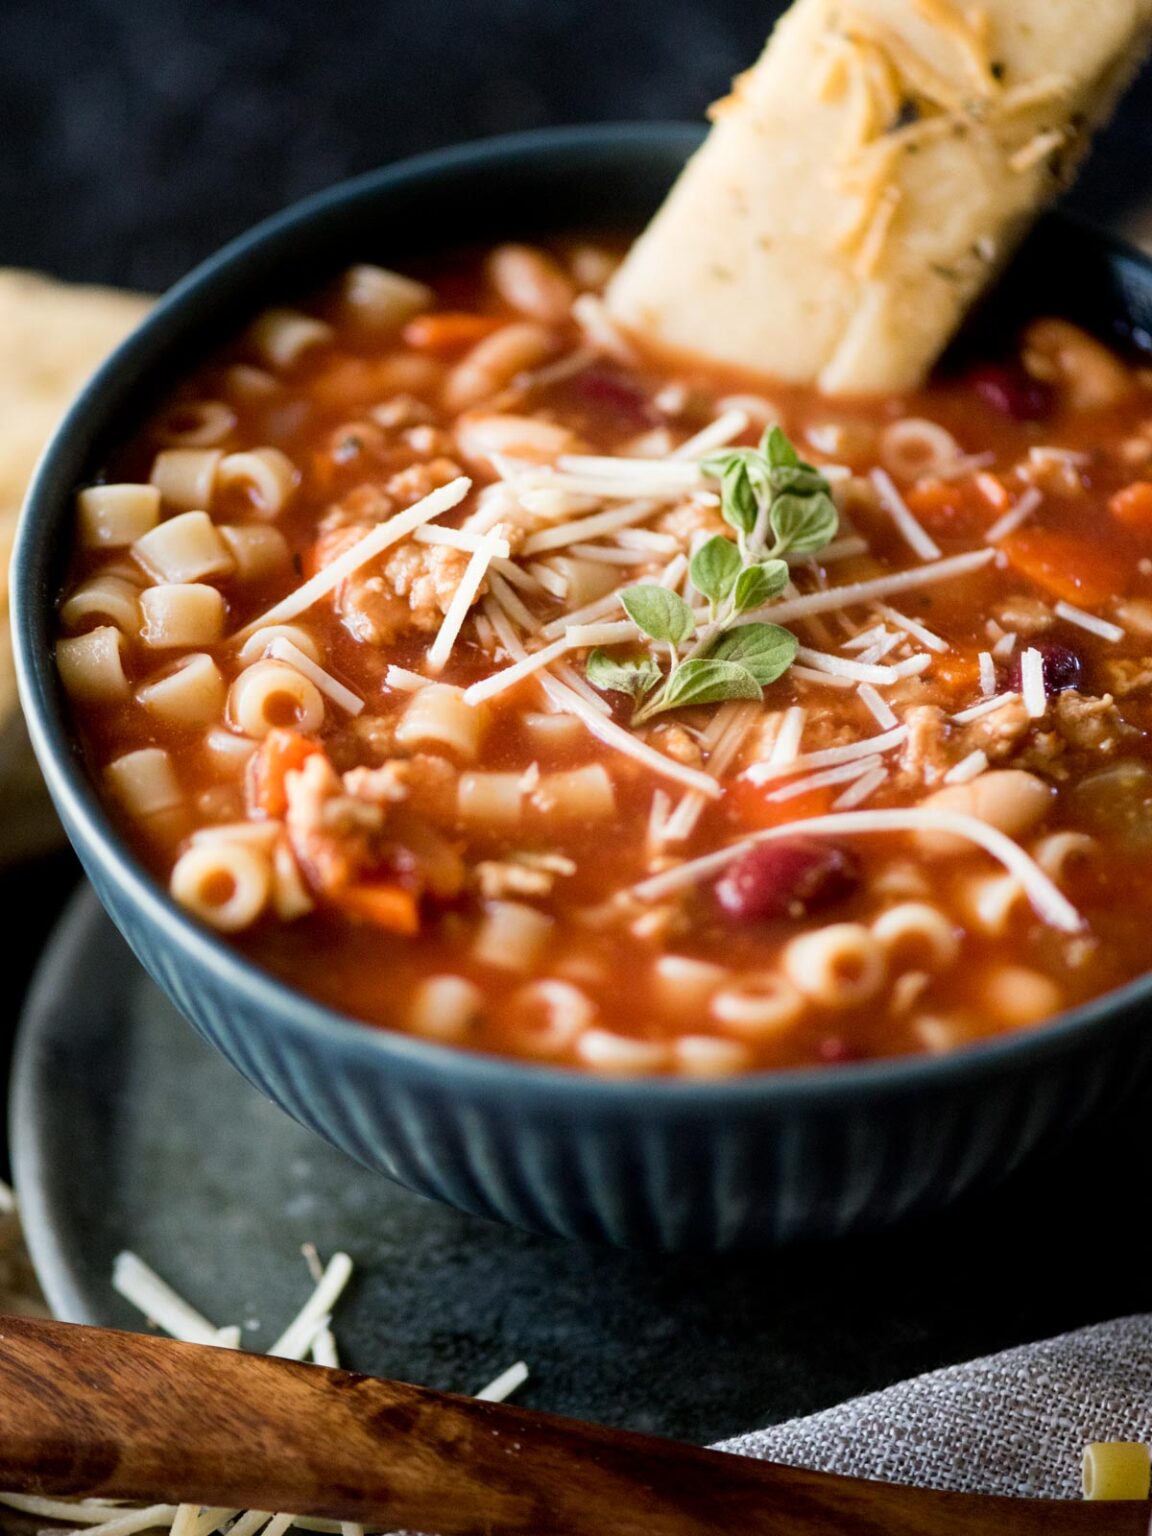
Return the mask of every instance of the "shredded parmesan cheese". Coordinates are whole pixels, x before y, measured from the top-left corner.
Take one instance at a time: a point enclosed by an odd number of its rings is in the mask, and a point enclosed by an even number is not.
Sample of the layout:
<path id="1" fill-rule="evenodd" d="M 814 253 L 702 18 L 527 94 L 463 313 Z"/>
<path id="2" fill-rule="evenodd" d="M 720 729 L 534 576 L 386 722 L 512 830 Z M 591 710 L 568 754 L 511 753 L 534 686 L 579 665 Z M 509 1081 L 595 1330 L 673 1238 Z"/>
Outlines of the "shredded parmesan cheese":
<path id="1" fill-rule="evenodd" d="M 597 699 L 595 704 L 606 713 L 600 713 L 576 688 L 575 675 L 569 685 L 545 671 L 538 672 L 538 679 L 547 696 L 556 708 L 579 718 L 593 735 L 622 754 L 631 757 L 652 771 L 698 790 L 711 800 L 722 796 L 721 787 L 707 774 L 679 763 L 653 748 L 629 731 L 615 724 L 608 714 L 603 700 Z M 519 661 L 528 659 L 524 649 L 506 617 L 497 604 L 492 603 L 487 613 L 506 650 Z"/>
<path id="2" fill-rule="evenodd" d="M 997 679 L 995 662 L 990 652 L 983 651 L 978 654 L 979 679 L 982 693 L 987 697 L 995 696 Z"/>
<path id="3" fill-rule="evenodd" d="M 521 658 L 502 670 L 469 686 L 465 691 L 463 697 L 466 703 L 474 706 L 507 690 L 561 657 L 572 647 L 566 635 L 535 652 L 525 653 L 521 650 Z"/>
<path id="4" fill-rule="evenodd" d="M 1061 600 L 1054 605 L 1054 612 L 1066 621 L 1113 643 L 1123 640 L 1125 636 L 1125 630 L 1119 626 Z"/>
<path id="5" fill-rule="evenodd" d="M 877 611 L 889 622 L 916 638 L 929 649 L 938 653 L 944 653 L 950 650 L 949 643 L 941 637 L 916 620 L 884 604 L 877 604 Z"/>
<path id="6" fill-rule="evenodd" d="M 985 534 L 985 542 L 992 545 L 1001 542 L 1026 522 L 1038 508 L 1043 499 L 1043 493 L 1036 487 L 1030 487 L 1023 493 L 1015 506 L 1006 512 L 989 527 Z"/>
<path id="7" fill-rule="evenodd" d="M 521 599 L 511 583 L 505 579 L 502 573 L 498 572 L 493 564 L 488 571 L 489 587 L 506 613 L 528 633 L 537 633 L 541 627 L 538 619 Z"/>
<path id="8" fill-rule="evenodd" d="M 808 710 L 801 706 L 791 706 L 785 711 L 766 766 L 782 770 L 791 771 L 799 760 L 799 751 Z"/>
<path id="9" fill-rule="evenodd" d="M 472 605 L 475 601 L 500 541 L 489 535 L 483 535 L 479 549 L 473 552 L 454 592 L 437 635 L 426 655 L 427 665 L 434 671 L 440 671 L 447 662 Z"/>
<path id="10" fill-rule="evenodd" d="M 956 723 L 963 724 L 979 718 L 1002 707 L 1006 704 L 1017 699 L 1019 695 L 1014 692 L 1006 691 L 960 712 L 953 714 L 951 718 Z"/>
<path id="11" fill-rule="evenodd" d="M 853 681 L 850 677 L 838 676 L 809 667 L 795 662 L 789 672 L 790 679 L 809 682 L 841 689 L 847 689 L 853 687 Z"/>
<path id="12" fill-rule="evenodd" d="M 890 729 L 898 725 L 898 716 L 888 703 L 870 683 L 860 683 L 856 691 L 861 700 L 883 729 Z"/>
<path id="13" fill-rule="evenodd" d="M 817 592 L 775 602 L 748 615 L 749 618 L 770 620 L 780 624 L 879 600 L 895 593 L 933 584 L 973 572 L 994 559 L 995 551 L 985 548 L 886 576 L 830 588 Z"/>
<path id="14" fill-rule="evenodd" d="M 914 656 L 907 661 L 891 665 L 879 665 L 862 662 L 799 646 L 796 653 L 799 660 L 819 672 L 825 672 L 848 679 L 876 684 L 888 685 L 924 671 L 930 664 L 930 658 L 926 655 Z"/>
<path id="15" fill-rule="evenodd" d="M 522 1361 L 511 1365 L 486 1386 L 475 1394 L 476 1401 L 503 1402 L 528 1379 L 529 1373 L 527 1365 Z"/>
<path id="16" fill-rule="evenodd" d="M 333 591 L 351 574 L 423 525 L 460 503 L 470 489 L 471 481 L 462 475 L 385 522 L 379 524 L 272 608 L 245 626 L 235 638 L 243 640 L 258 629 L 296 618 Z"/>
<path id="17" fill-rule="evenodd" d="M 625 364 L 635 363 L 634 351 L 623 334 L 613 322 L 603 301 L 596 295 L 586 291 L 577 297 L 571 307 L 572 318 L 580 325 L 588 345 L 596 351 Z"/>
<path id="18" fill-rule="evenodd" d="M 863 803 L 885 782 L 889 775 L 888 769 L 881 764 L 854 781 L 832 802 L 834 810 L 847 810 Z"/>
<path id="19" fill-rule="evenodd" d="M 960 784 L 968 782 L 983 773 L 989 765 L 989 760 L 983 749 L 976 749 L 958 762 L 945 773 L 943 780 L 944 784 Z"/>
<path id="20" fill-rule="evenodd" d="M 148 1266 L 133 1253 L 125 1251 L 118 1254 L 114 1262 L 112 1282 L 113 1288 L 148 1319 L 173 1337 L 187 1343 L 217 1345 L 219 1330 L 185 1301 Z"/>
<path id="21" fill-rule="evenodd" d="M 964 838 L 980 846 L 1018 879 L 1036 913 L 1053 927 L 1066 932 L 1080 932 L 1084 925 L 1079 913 L 1033 859 L 1009 837 L 978 818 L 963 813 L 919 808 L 903 808 L 887 810 L 857 811 L 804 819 L 804 835 L 850 836 L 889 832 L 941 832 Z M 648 878 L 631 889 L 637 899 L 648 902 L 660 900 L 679 889 L 698 884 L 721 872 L 728 864 L 759 843 L 795 835 L 795 825 L 787 824 L 762 830 L 726 848 Z"/>
<path id="22" fill-rule="evenodd" d="M 640 522 L 651 515 L 653 508 L 651 501 L 641 501 L 598 513 L 539 531 L 529 536 L 522 546 L 520 554 L 526 556 L 580 542 L 585 542 Z M 635 488 L 630 488 L 626 495 L 635 496 Z"/>
<path id="23" fill-rule="evenodd" d="M 774 756 L 766 762 L 753 764 L 741 775 L 753 784 L 760 785 L 802 770 L 826 768 L 878 756 L 899 746 L 907 737 L 907 728 L 901 725 L 875 736 L 795 757 L 790 761 L 776 762 Z"/>
<path id="24" fill-rule="evenodd" d="M 417 529 L 412 536 L 415 542 L 432 545 L 442 545 L 470 553 L 475 552 L 481 548 L 482 534 L 471 530 L 426 525 Z M 497 556 L 507 560 L 510 554 L 510 547 L 505 537 L 494 537 L 491 541 Z"/>
<path id="25" fill-rule="evenodd" d="M 940 560 L 941 549 L 917 520 L 907 505 L 889 474 L 881 468 L 873 468 L 870 476 L 882 506 L 888 513 L 903 538 L 921 560 L 930 561 Z"/>
<path id="26" fill-rule="evenodd" d="M 333 1307 L 343 1292 L 352 1274 L 352 1262 L 347 1254 L 338 1252 L 331 1258 L 314 1290 L 297 1315 L 267 1352 L 270 1356 L 298 1360 L 306 1356 L 317 1334 L 328 1325 Z"/>
<path id="27" fill-rule="evenodd" d="M 1045 685 L 1042 653 L 1038 650 L 1030 647 L 1021 654 L 1021 687 L 1025 708 L 1030 718 L 1037 719 L 1043 717 L 1047 711 L 1047 695 Z"/>
<path id="28" fill-rule="evenodd" d="M 769 793 L 765 798 L 772 802 L 782 802 L 831 785 L 861 778 L 882 766 L 878 756 L 870 756 L 807 776 Z"/>
<path id="29" fill-rule="evenodd" d="M 691 460 L 696 459 L 727 445 L 742 434 L 749 427 L 749 417 L 746 411 L 740 408 L 729 408 L 698 432 L 681 443 L 671 454 L 671 460 Z"/>
<path id="30" fill-rule="evenodd" d="M 388 667 L 385 676 L 385 685 L 391 689 L 407 692 L 414 692 L 429 685 L 429 679 L 409 669 L 393 664 Z"/>
<path id="31" fill-rule="evenodd" d="M 268 647 L 268 654 L 272 657 L 285 662 L 311 681 L 317 689 L 352 716 L 358 716 L 365 708 L 364 700 L 327 671 L 314 662 L 287 638 L 278 635 Z"/>

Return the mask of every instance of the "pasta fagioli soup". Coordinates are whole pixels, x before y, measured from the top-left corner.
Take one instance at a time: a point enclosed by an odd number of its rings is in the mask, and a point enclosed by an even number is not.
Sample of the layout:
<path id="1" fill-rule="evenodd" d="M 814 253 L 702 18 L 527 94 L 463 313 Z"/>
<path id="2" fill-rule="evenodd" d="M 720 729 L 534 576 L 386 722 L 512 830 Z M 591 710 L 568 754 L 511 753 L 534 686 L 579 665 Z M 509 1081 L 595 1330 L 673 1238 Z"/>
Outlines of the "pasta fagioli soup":
<path id="1" fill-rule="evenodd" d="M 619 254 L 611 242 L 570 241 L 465 254 L 411 277 L 361 265 L 299 309 L 272 310 L 178 390 L 77 501 L 76 555 L 59 611 L 58 667 L 96 780 L 129 839 L 179 903 L 277 975 L 347 1014 L 452 1045 L 602 1073 L 715 1075 L 955 1048 L 1043 1021 L 1146 970 L 1152 861 L 1152 376 L 1058 317 L 1033 320 L 986 364 L 966 366 L 906 398 L 838 401 L 645 353 L 611 324 L 599 296 Z"/>

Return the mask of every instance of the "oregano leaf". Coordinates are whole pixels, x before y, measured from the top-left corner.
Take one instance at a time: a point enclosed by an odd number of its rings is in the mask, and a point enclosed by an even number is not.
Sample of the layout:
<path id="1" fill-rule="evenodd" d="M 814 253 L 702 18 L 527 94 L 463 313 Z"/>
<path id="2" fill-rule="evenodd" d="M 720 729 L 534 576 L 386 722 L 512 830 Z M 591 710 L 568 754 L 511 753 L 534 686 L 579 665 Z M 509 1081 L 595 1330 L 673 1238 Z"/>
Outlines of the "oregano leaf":
<path id="1" fill-rule="evenodd" d="M 801 495 L 810 495 L 820 492 L 827 493 L 830 487 L 824 476 L 812 466 L 803 464 L 777 466 L 770 471 L 770 482 L 773 493 L 779 495 L 788 492 L 794 492 Z"/>
<path id="2" fill-rule="evenodd" d="M 700 593 L 714 603 L 720 602 L 728 596 L 741 572 L 742 562 L 740 553 L 734 542 L 722 535 L 715 535 L 704 543 L 696 552 L 691 561 L 690 572 L 692 583 Z"/>
<path id="3" fill-rule="evenodd" d="M 772 469 L 788 466 L 798 466 L 800 462 L 798 453 L 779 425 L 774 424 L 766 428 L 761 440 L 760 453 Z"/>
<path id="4" fill-rule="evenodd" d="M 639 584 L 626 589 L 621 595 L 621 602 L 628 615 L 639 628 L 654 639 L 677 645 L 687 642 L 695 632 L 695 618 L 687 603 L 677 594 L 656 584 Z"/>
<path id="5" fill-rule="evenodd" d="M 585 664 L 587 680 L 599 689 L 624 693 L 635 699 L 640 699 L 662 680 L 662 672 L 656 661 L 650 657 L 617 660 L 611 657 L 604 650 L 597 648 L 590 653 Z"/>
<path id="6" fill-rule="evenodd" d="M 735 626 L 726 632 L 709 648 L 708 659 L 737 663 L 748 671 L 759 685 L 768 685 L 784 673 L 795 658 L 798 642 L 792 633 L 778 625 L 757 622 Z"/>
<path id="7" fill-rule="evenodd" d="M 762 606 L 780 594 L 787 585 L 789 578 L 788 566 L 783 560 L 772 559 L 745 568 L 739 573 L 732 590 L 732 609 L 737 615 Z"/>
<path id="8" fill-rule="evenodd" d="M 835 504 L 827 493 L 821 492 L 814 495 L 801 495 L 789 492 L 778 496 L 772 504 L 769 517 L 778 550 L 800 555 L 817 553 L 835 536 L 839 521 Z"/>
<path id="9" fill-rule="evenodd" d="M 750 670 L 737 662 L 710 658 L 692 658 L 683 663 L 669 679 L 662 690 L 637 714 L 634 721 L 639 722 L 661 712 L 671 709 L 741 698 L 757 699 L 761 698 L 761 688 Z"/>
<path id="10" fill-rule="evenodd" d="M 734 459 L 725 471 L 721 483 L 721 511 L 725 521 L 744 534 L 750 533 L 756 522 L 759 505 L 746 462 L 740 459 Z"/>

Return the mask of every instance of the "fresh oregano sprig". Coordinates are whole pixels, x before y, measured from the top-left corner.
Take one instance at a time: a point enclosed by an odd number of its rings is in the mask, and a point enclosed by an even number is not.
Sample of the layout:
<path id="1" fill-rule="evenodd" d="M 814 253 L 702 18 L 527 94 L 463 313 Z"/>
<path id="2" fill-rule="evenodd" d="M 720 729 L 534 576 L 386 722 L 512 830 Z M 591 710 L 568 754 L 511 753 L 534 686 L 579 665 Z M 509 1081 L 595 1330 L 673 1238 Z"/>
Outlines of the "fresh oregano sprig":
<path id="1" fill-rule="evenodd" d="M 725 449 L 702 459 L 701 472 L 720 481 L 722 515 L 736 539 L 718 533 L 701 545 L 692 558 L 690 575 L 693 586 L 709 603 L 709 618 L 699 629 L 692 608 L 677 594 L 655 584 L 638 584 L 620 593 L 624 610 L 642 632 L 668 649 L 668 671 L 653 654 L 621 660 L 597 648 L 588 657 L 585 674 L 596 687 L 628 694 L 636 703 L 634 726 L 670 709 L 742 698 L 761 698 L 762 688 L 782 675 L 796 657 L 796 637 L 780 626 L 741 617 L 767 606 L 790 581 L 786 555 L 805 557 L 819 553 L 836 535 L 839 519 L 827 482 L 815 467 L 803 462 L 781 428 L 768 427 L 757 448 Z"/>

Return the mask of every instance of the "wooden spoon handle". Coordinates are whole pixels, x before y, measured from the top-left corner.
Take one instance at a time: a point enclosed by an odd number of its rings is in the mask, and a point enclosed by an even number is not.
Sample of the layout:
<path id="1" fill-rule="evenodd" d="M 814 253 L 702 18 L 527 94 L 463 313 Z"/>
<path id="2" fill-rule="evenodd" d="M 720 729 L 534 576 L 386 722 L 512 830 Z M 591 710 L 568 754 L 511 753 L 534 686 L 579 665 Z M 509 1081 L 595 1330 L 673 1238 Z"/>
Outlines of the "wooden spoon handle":
<path id="1" fill-rule="evenodd" d="M 15 1492 L 86 1495 L 276 1510 L 463 1536 L 781 1536 L 1079 1536 L 1148 1536 L 1147 1507 L 969 1498 L 811 1473 L 350 1373 L 132 1334 L 24 1319 L 0 1319 L 0 1488 Z"/>

